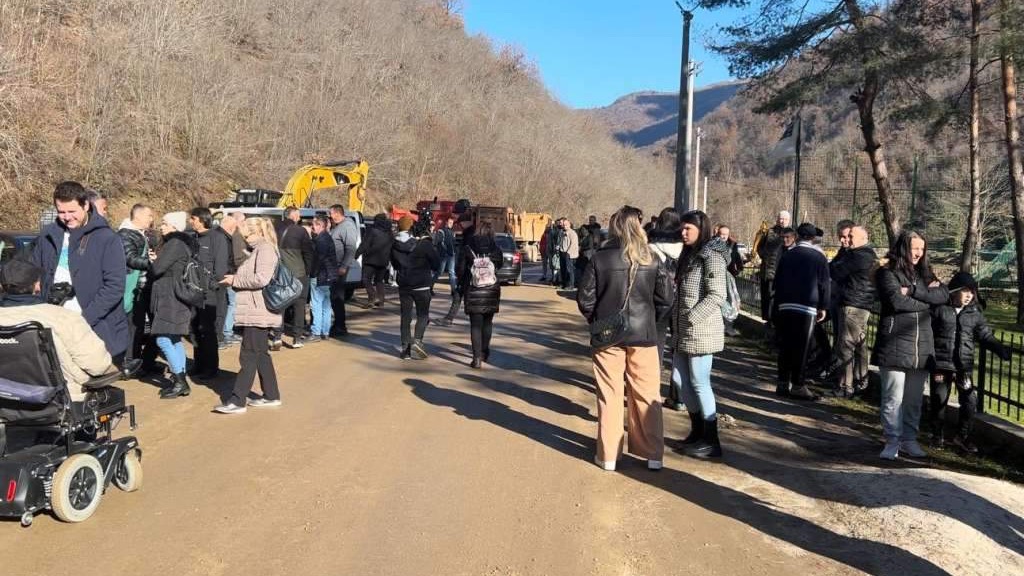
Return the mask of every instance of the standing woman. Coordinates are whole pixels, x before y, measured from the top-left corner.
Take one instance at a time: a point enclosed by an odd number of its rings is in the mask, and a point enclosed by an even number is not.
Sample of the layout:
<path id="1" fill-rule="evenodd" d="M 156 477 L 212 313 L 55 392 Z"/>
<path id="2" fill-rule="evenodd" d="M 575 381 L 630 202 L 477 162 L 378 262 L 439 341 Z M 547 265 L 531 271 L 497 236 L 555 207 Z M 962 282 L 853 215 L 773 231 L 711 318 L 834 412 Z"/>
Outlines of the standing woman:
<path id="1" fill-rule="evenodd" d="M 674 286 L 679 259 L 682 253 L 683 246 L 681 217 L 679 212 L 673 208 L 669 207 L 662 210 L 647 234 L 649 246 L 653 254 L 657 257 L 669 276 L 670 280 Z M 671 315 L 659 320 L 657 327 L 658 331 L 658 349 L 659 367 L 663 365 L 664 349 L 669 328 Z M 669 394 L 664 403 L 665 407 L 675 410 L 681 410 L 683 405 L 679 386 L 674 380 L 669 383 Z"/>
<path id="2" fill-rule="evenodd" d="M 484 221 L 476 227 L 474 235 L 467 242 L 463 250 L 461 264 L 459 268 L 459 290 L 463 297 L 466 312 L 470 319 L 472 349 L 473 353 L 472 368 L 479 369 L 489 358 L 493 319 L 494 315 L 499 312 L 501 293 L 500 283 L 494 277 L 494 282 L 484 286 L 474 281 L 474 262 L 479 258 L 489 258 L 496 270 L 503 265 L 503 253 L 496 243 L 491 223 Z"/>
<path id="3" fill-rule="evenodd" d="M 711 384 L 711 376 L 714 354 L 724 350 L 724 323 L 721 308 L 726 296 L 726 279 L 729 250 L 726 243 L 712 234 L 710 222 L 706 214 L 700 211 L 691 211 L 682 216 L 682 234 L 684 246 L 678 265 L 675 311 L 672 320 L 674 349 L 672 377 L 674 386 L 678 386 L 691 421 L 691 432 L 682 442 L 682 449 L 686 455 L 699 458 L 720 457 L 722 453 L 718 435 L 716 403 Z"/>
<path id="4" fill-rule="evenodd" d="M 928 261 L 925 239 L 913 231 L 902 231 L 889 255 L 887 264 L 878 270 L 876 281 L 880 303 L 880 314 L 872 363 L 878 365 L 882 390 L 881 415 L 885 446 L 879 457 L 894 461 L 901 450 L 912 457 L 926 457 L 925 453 L 917 441 L 925 383 L 935 362 L 934 343 L 930 313 L 931 306 L 945 303 L 949 297 L 948 291 L 935 277 Z"/>
<path id="5" fill-rule="evenodd" d="M 282 315 L 268 310 L 264 299 L 263 290 L 272 280 L 280 258 L 277 239 L 269 219 L 259 217 L 246 219 L 240 228 L 251 253 L 234 275 L 226 275 L 221 283 L 232 287 L 236 292 L 235 325 L 243 328 L 241 348 L 239 357 L 240 367 L 231 396 L 227 402 L 214 408 L 215 412 L 226 414 L 245 413 L 247 405 L 254 407 L 272 407 L 281 405 L 276 374 L 268 347 L 268 334 L 270 329 L 281 327 Z M 247 398 L 258 372 L 263 396 L 254 399 Z"/>
<path id="6" fill-rule="evenodd" d="M 182 337 L 189 333 L 193 310 L 189 305 L 178 298 L 175 286 L 180 282 L 185 267 L 191 257 L 198 249 L 198 244 L 193 237 L 185 233 L 187 217 L 185 212 L 172 212 L 164 215 L 160 225 L 162 243 L 160 251 L 151 268 L 149 281 L 152 286 L 150 303 L 151 323 L 151 333 L 155 338 L 156 344 L 169 366 L 171 374 L 171 385 L 163 388 L 160 393 L 161 398 L 170 399 L 190 395 L 190 388 L 186 378 L 186 365 L 187 359 Z"/>
<path id="7" fill-rule="evenodd" d="M 662 408 L 660 401 L 660 372 L 657 348 L 657 322 L 668 313 L 672 302 L 672 286 L 667 273 L 652 254 L 642 227 L 641 212 L 627 205 L 612 215 L 609 226 L 609 240 L 598 249 L 582 276 L 577 297 L 578 308 L 591 326 L 591 342 L 598 401 L 598 426 L 596 463 L 605 470 L 615 470 L 616 462 L 622 451 L 623 429 L 623 395 L 628 402 L 628 451 L 648 461 L 648 468 L 654 470 L 662 468 L 664 446 Z"/>

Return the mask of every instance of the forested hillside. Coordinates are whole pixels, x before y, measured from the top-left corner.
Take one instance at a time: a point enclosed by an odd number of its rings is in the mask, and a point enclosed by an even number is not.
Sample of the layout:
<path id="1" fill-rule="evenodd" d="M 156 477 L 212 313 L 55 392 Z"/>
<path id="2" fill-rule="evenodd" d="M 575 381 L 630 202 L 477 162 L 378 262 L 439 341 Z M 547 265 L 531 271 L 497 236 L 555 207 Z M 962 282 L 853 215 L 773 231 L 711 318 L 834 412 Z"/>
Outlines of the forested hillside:
<path id="1" fill-rule="evenodd" d="M 457 14 L 442 0 L 146 0 L 0 0 L 0 197 L 7 209 L 0 213 L 2 227 L 29 227 L 57 181 L 73 178 L 109 192 L 117 216 L 132 202 L 145 199 L 163 208 L 179 208 L 226 196 L 234 186 L 282 187 L 293 169 L 310 160 L 365 158 L 372 164 L 369 206 L 373 210 L 437 195 L 578 216 L 595 211 L 605 215 L 627 199 L 650 210 L 669 202 L 672 186 L 671 168 L 617 143 L 598 122 L 558 104 L 545 89 L 527 57 L 515 49 L 495 47 L 484 37 L 468 37 Z"/>

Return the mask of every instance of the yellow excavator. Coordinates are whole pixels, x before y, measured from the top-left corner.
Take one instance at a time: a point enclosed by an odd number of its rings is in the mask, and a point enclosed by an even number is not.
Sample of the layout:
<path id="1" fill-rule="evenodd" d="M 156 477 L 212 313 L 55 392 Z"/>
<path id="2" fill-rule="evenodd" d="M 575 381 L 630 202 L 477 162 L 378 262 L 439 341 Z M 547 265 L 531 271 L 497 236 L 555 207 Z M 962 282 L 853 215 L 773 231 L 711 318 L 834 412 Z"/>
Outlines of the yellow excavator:
<path id="1" fill-rule="evenodd" d="M 314 191 L 327 188 L 336 188 L 341 191 L 347 188 L 348 201 L 346 206 L 348 210 L 362 212 L 365 204 L 366 194 L 366 185 L 369 173 L 369 164 L 363 160 L 331 162 L 321 164 L 308 164 L 295 171 L 288 181 L 284 191 L 277 202 L 277 206 L 282 208 L 292 206 L 303 208 L 313 207 L 312 201 Z"/>

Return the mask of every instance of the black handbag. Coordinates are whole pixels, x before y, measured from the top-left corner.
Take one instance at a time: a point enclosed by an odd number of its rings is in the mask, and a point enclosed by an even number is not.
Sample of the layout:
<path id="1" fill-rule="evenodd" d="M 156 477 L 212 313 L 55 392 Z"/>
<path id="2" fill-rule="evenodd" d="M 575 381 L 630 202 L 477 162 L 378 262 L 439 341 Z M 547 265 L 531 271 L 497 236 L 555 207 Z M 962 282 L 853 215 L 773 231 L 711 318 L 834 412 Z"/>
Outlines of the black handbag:
<path id="1" fill-rule="evenodd" d="M 281 312 L 296 301 L 300 297 L 303 287 L 302 281 L 294 276 L 280 261 L 277 266 L 273 277 L 268 285 L 264 287 L 262 291 L 267 309 L 272 312 Z"/>
<path id="2" fill-rule="evenodd" d="M 627 290 L 622 307 L 618 312 L 608 317 L 594 320 L 590 325 L 591 339 L 591 346 L 596 349 L 603 349 L 619 345 L 625 337 L 628 327 L 628 319 L 626 310 L 634 284 L 638 266 L 634 263 L 630 269 L 630 276 Z"/>

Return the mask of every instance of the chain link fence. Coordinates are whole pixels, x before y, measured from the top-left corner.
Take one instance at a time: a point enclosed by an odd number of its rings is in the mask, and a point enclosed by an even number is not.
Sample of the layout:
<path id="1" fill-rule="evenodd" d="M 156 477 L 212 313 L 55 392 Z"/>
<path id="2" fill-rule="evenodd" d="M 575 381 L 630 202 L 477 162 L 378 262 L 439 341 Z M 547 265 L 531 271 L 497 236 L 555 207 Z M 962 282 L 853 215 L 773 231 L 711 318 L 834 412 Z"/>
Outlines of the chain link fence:
<path id="1" fill-rule="evenodd" d="M 947 277 L 959 266 L 962 243 L 966 232 L 970 193 L 967 157 L 917 155 L 908 157 L 897 156 L 888 159 L 889 177 L 896 214 L 903 226 L 921 232 L 929 242 L 930 257 L 941 277 Z M 841 220 L 850 219 L 866 227 L 881 256 L 887 249 L 887 238 L 875 184 L 868 159 L 862 151 L 815 153 L 801 159 L 800 182 L 800 213 L 794 216 L 794 224 L 812 222 L 825 231 L 824 245 L 828 253 L 837 248 L 836 226 Z M 721 222 L 729 225 L 740 241 L 750 246 L 763 222 L 773 225 L 777 211 L 792 207 L 795 162 L 791 160 L 769 169 L 761 167 L 732 168 L 727 177 L 715 172 L 708 179 L 709 212 Z M 983 166 L 981 182 L 981 234 L 978 258 L 973 267 L 983 286 L 991 288 L 1015 287 L 1016 272 L 1010 203 L 1005 163 Z"/>

